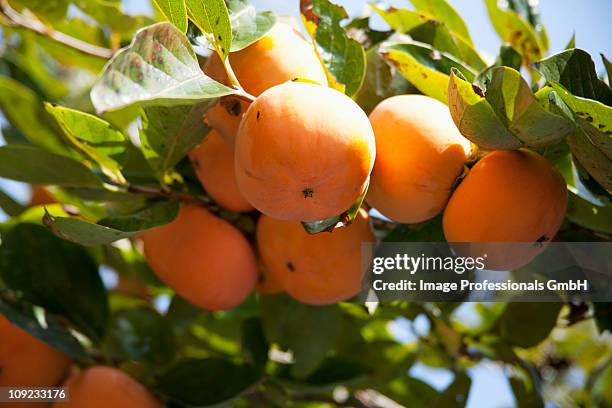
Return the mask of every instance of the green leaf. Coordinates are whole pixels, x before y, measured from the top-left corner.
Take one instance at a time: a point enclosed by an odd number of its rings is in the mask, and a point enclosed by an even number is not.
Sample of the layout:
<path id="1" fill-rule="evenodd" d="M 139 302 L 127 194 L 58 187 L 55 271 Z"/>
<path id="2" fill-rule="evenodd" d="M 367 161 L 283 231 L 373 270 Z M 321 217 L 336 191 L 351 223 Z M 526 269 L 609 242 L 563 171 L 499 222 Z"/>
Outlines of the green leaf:
<path id="1" fill-rule="evenodd" d="M 464 408 L 466 405 L 471 384 L 471 380 L 465 372 L 456 372 L 454 380 L 439 397 L 434 400 L 432 404 L 433 407 L 448 408 Z"/>
<path id="2" fill-rule="evenodd" d="M 595 146 L 595 145 L 583 129 L 577 129 L 577 131 L 571 134 L 568 138 L 568 144 L 573 155 L 578 161 L 599 184 L 608 191 L 612 191 L 612 159 Z"/>
<path id="3" fill-rule="evenodd" d="M 259 381 L 261 377 L 261 371 L 255 366 L 235 364 L 226 360 L 209 358 L 200 360 L 194 359 L 188 359 L 179 362 L 159 378 L 157 390 L 162 394 L 177 402 L 199 407 L 210 407 L 229 403 L 238 397 Z"/>
<path id="4" fill-rule="evenodd" d="M 539 102 L 518 71 L 508 67 L 493 67 L 485 97 L 479 95 L 473 85 L 453 75 L 449 84 L 449 105 L 452 117 L 462 134 L 467 138 L 480 146 L 491 149 L 514 149 L 523 145 L 531 147 L 544 146 L 558 142 L 574 131 L 574 125 L 564 117 L 547 111 Z"/>
<path id="5" fill-rule="evenodd" d="M 566 50 L 576 48 L 575 45 L 575 32 L 574 32 L 571 37 L 564 49 Z"/>
<path id="6" fill-rule="evenodd" d="M 300 0 L 300 6 L 307 29 L 314 39 L 316 51 L 326 70 L 330 86 L 340 90 L 350 96 L 354 95 L 360 88 L 365 75 L 366 61 L 365 50 L 359 42 L 349 37 L 340 22 L 349 16 L 344 8 L 334 4 L 327 0 Z"/>
<path id="7" fill-rule="evenodd" d="M 612 80 L 612 63 L 603 55 L 605 54 L 600 54 L 602 59 L 602 61 L 605 67 L 608 79 L 608 85 L 610 85 Z"/>
<path id="8" fill-rule="evenodd" d="M 55 119 L 67 138 L 76 148 L 94 161 L 111 177 L 120 182 L 124 181 L 120 170 L 127 154 L 126 150 L 129 142 L 125 135 L 111 127 L 109 123 L 93 115 L 64 107 L 45 103 L 46 109 Z"/>
<path id="9" fill-rule="evenodd" d="M 368 188 L 366 187 L 362 193 L 348 210 L 337 216 L 322 220 L 309 222 L 302 222 L 304 229 L 310 234 L 317 234 L 325 231 L 329 232 L 335 228 L 341 228 L 350 225 L 357 215 L 367 193 Z"/>
<path id="10" fill-rule="evenodd" d="M 106 66 L 101 76 L 94 85 L 91 91 L 91 99 L 98 113 L 122 109 L 132 105 L 143 106 L 167 106 L 186 105 L 230 94 L 232 90 L 206 76 L 201 70 L 196 56 L 186 36 L 170 23 L 162 22 L 144 28 L 138 31 L 130 45 L 117 53 Z"/>
<path id="11" fill-rule="evenodd" d="M 593 302 L 594 318 L 598 329 L 600 333 L 606 332 L 612 333 L 612 302 Z"/>
<path id="12" fill-rule="evenodd" d="M 414 406 L 429 407 L 439 397 L 439 393 L 431 386 L 425 382 L 405 375 L 394 379 L 381 390 L 383 393 L 394 401 L 405 406 Z"/>
<path id="13" fill-rule="evenodd" d="M 410 0 L 416 9 L 431 16 L 437 20 L 442 22 L 455 34 L 461 36 L 468 44 L 472 45 L 472 40 L 465 22 L 457 11 L 445 0 Z"/>
<path id="14" fill-rule="evenodd" d="M 49 312 L 65 316 L 85 334 L 95 341 L 103 337 L 108 316 L 108 305 L 107 294 L 98 272 L 98 266 L 87 251 L 81 246 L 61 240 L 44 227 L 35 224 L 23 223 L 15 226 L 2 236 L 2 244 L 0 248 L 0 276 L 9 288 L 21 293 L 24 300 L 44 308 Z"/>
<path id="15" fill-rule="evenodd" d="M 49 0 L 45 1 L 35 0 L 18 0 L 10 2 L 27 8 L 31 11 L 35 13 L 35 15 L 50 22 L 58 22 L 66 17 L 70 0 Z"/>
<path id="16" fill-rule="evenodd" d="M 406 33 L 415 41 L 429 44 L 436 50 L 453 56 L 469 65 L 477 70 L 483 70 L 487 65 L 470 43 L 460 35 L 456 35 L 446 26 L 446 21 L 437 19 L 430 15 L 421 11 L 415 11 L 404 9 L 389 8 L 385 10 L 373 5 L 372 6 L 385 21 L 394 29 L 402 33 Z"/>
<path id="17" fill-rule="evenodd" d="M 154 169 L 161 175 L 172 168 L 194 147 L 201 142 L 209 130 L 202 120 L 204 114 L 214 100 L 210 100 L 191 106 L 161 107 L 150 107 L 145 109 L 145 115 L 140 133 L 140 138 L 144 155 Z"/>
<path id="18" fill-rule="evenodd" d="M 294 363 L 291 369 L 291 375 L 296 378 L 305 378 L 312 374 L 323 361 L 327 353 L 334 343 L 340 332 L 341 312 L 337 305 L 321 306 L 311 306 L 299 303 L 284 295 L 262 296 L 261 311 L 264 331 L 268 341 L 278 343 L 282 348 L 293 351 Z M 312 336 L 311 333 L 325 333 L 325 335 Z"/>
<path id="19" fill-rule="evenodd" d="M 331 391 L 338 386 L 345 386 L 358 383 L 360 384 L 360 380 L 364 380 L 369 372 L 368 368 L 360 364 L 337 357 L 331 357 L 325 359 L 314 372 L 305 378 L 298 381 L 287 376 L 286 370 L 282 370 L 279 375 L 282 379 L 283 384 L 293 389 L 303 392 L 320 392 Z"/>
<path id="20" fill-rule="evenodd" d="M 20 214 L 25 210 L 25 206 L 24 206 L 18 202 L 12 197 L 1 189 L 0 190 L 0 209 L 4 211 L 7 215 L 11 217 L 16 216 Z"/>
<path id="21" fill-rule="evenodd" d="M 460 78 L 453 72 L 451 74 L 448 86 L 448 102 L 451 115 L 459 131 L 468 139 L 474 143 L 484 148 L 491 149 L 515 149 L 521 146 L 521 142 L 509 131 L 488 102 L 483 96 L 476 93 L 471 83 Z"/>
<path id="22" fill-rule="evenodd" d="M 0 107 L 7 120 L 24 135 L 25 135 L 30 142 L 54 153 L 66 155 L 67 147 L 62 141 L 55 129 L 52 125 L 48 116 L 43 107 L 42 100 L 29 88 L 10 78 L 4 76 L 0 76 Z"/>
<path id="23" fill-rule="evenodd" d="M 526 63 L 539 60 L 548 48 L 546 42 L 541 41 L 533 26 L 521 16 L 512 10 L 498 8 L 498 0 L 485 0 L 486 5 L 490 19 L 496 31 L 503 41 L 508 43 L 521 54 Z"/>
<path id="24" fill-rule="evenodd" d="M 586 51 L 579 49 L 570 49 L 561 52 L 535 63 L 534 66 L 545 78 L 548 82 L 559 84 L 569 91 L 573 96 L 578 97 L 586 98 L 598 101 L 608 106 L 612 106 L 612 89 L 604 82 L 598 79 L 594 63 L 590 56 Z"/>
<path id="25" fill-rule="evenodd" d="M 232 34 L 231 53 L 245 48 L 265 36 L 272 28 L 276 22 L 276 15 L 270 11 L 258 12 L 255 7 L 249 4 L 247 0 L 229 0 L 228 5 Z"/>
<path id="26" fill-rule="evenodd" d="M 166 363 L 173 357 L 175 344 L 171 329 L 162 316 L 153 309 L 146 307 L 138 307 L 119 311 L 112 317 L 105 343 L 105 349 L 112 355 L 124 358 L 128 360 L 142 361 L 149 364 L 160 365 Z"/>
<path id="27" fill-rule="evenodd" d="M 548 302 L 534 303 L 536 302 L 514 302 L 508 304 L 505 311 L 498 320 L 499 332 L 503 340 L 509 344 L 525 348 L 529 348 L 537 345 L 547 338 L 551 331 L 556 325 L 559 313 L 563 305 L 562 303 Z"/>
<path id="28" fill-rule="evenodd" d="M 612 234 L 612 204 L 608 203 L 604 205 L 598 205 L 593 203 L 570 191 L 566 216 L 570 221 L 594 231 L 597 231 Z"/>
<path id="29" fill-rule="evenodd" d="M 382 55 L 394 65 L 402 75 L 424 94 L 434 98 L 446 104 L 448 103 L 449 76 L 453 67 L 461 72 L 468 81 L 473 81 L 475 77 L 475 73 L 471 70 L 449 55 L 439 52 L 424 44 L 413 42 L 414 43 L 397 44 L 386 46 L 381 49 Z"/>
<path id="30" fill-rule="evenodd" d="M 444 242 L 445 240 L 442 225 L 442 216 L 438 216 L 433 219 L 417 225 L 399 224 L 383 238 L 383 242 Z"/>
<path id="31" fill-rule="evenodd" d="M 107 244 L 121 239 L 135 236 L 146 230 L 171 222 L 178 213 L 179 206 L 177 201 L 164 201 L 150 206 L 128 215 L 115 216 L 102 219 L 97 224 L 74 217 L 55 217 L 47 212 L 43 219 L 44 224 L 56 235 L 60 238 L 86 246 L 91 246 Z"/>
<path id="32" fill-rule="evenodd" d="M 526 146 L 533 147 L 543 146 L 554 143 L 568 136 L 574 129 L 573 124 L 563 117 L 552 113 L 544 109 L 536 99 L 529 86 L 521 76 L 519 72 L 511 68 L 505 67 L 498 67 L 493 69 L 492 77 L 485 97 L 499 117 L 504 121 L 509 131 Z"/>
<path id="33" fill-rule="evenodd" d="M 378 53 L 376 49 L 371 49 L 366 53 L 367 59 L 367 67 L 364 82 L 358 92 L 354 97 L 355 101 L 361 106 L 364 111 L 368 114 L 373 110 L 378 103 L 387 98 L 396 95 L 418 92 L 401 74 L 394 72 L 384 58 Z"/>
<path id="34" fill-rule="evenodd" d="M 89 169 L 82 164 L 71 159 L 29 146 L 17 145 L 8 145 L 0 147 L 0 176 L 19 181 L 36 184 L 81 187 L 100 187 L 100 181 Z"/>
<path id="35" fill-rule="evenodd" d="M 345 27 L 346 30 L 349 36 L 359 41 L 365 49 L 367 54 L 382 42 L 386 40 L 393 34 L 393 30 L 381 31 L 374 29 L 370 26 L 370 16 L 358 17 L 352 19 Z"/>
<path id="36" fill-rule="evenodd" d="M 549 93 L 549 99 L 558 111 L 573 121 L 577 126 L 576 130 L 567 138 L 572 153 L 580 163 L 595 180 L 608 191 L 612 191 L 612 108 L 598 101 L 574 96 L 560 84 L 552 81 L 551 85 L 554 91 Z"/>
<path id="37" fill-rule="evenodd" d="M 203 33 L 207 35 L 210 43 L 223 60 L 227 57 L 230 51 L 232 43 L 232 27 L 230 23 L 229 13 L 224 0 L 185 0 L 189 17 L 200 30 Z"/>
<path id="38" fill-rule="evenodd" d="M 504 66 L 512 68 L 519 72 L 522 64 L 522 57 L 515 49 L 508 45 L 502 45 L 498 56 L 494 64 L 483 71 L 478 75 L 474 82 L 478 86 L 486 92 L 487 89 L 492 77 L 493 72 L 495 67 Z"/>
<path id="39" fill-rule="evenodd" d="M 32 305 L 22 301 L 17 302 L 2 297 L 0 292 L 0 314 L 4 315 L 10 322 L 19 327 L 33 336 L 58 350 L 78 359 L 85 359 L 88 357 L 84 348 L 72 335 L 64 326 L 58 317 L 48 312 L 43 312 L 44 321 L 42 322 L 37 316 Z"/>
<path id="40" fill-rule="evenodd" d="M 187 11 L 185 3 L 185 0 L 153 0 L 154 4 L 158 7 L 166 19 L 173 23 L 181 32 L 186 33 L 188 24 L 187 15 Z"/>
<path id="41" fill-rule="evenodd" d="M 264 333 L 261 318 L 253 317 L 244 320 L 242 323 L 242 346 L 245 359 L 251 363 L 263 367 L 268 360 L 269 346 Z"/>

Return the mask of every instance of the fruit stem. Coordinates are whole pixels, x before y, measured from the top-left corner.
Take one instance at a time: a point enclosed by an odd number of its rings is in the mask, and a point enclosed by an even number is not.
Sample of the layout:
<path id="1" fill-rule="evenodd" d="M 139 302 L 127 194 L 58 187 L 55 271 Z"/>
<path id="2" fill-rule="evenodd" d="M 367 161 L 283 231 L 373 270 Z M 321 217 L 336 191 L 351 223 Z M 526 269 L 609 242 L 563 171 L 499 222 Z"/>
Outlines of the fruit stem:
<path id="1" fill-rule="evenodd" d="M 243 89 L 238 80 L 229 61 L 229 56 L 223 57 L 221 54 L 219 55 L 223 61 L 223 65 L 231 85 L 236 89 L 243 90 Z"/>
<path id="2" fill-rule="evenodd" d="M 248 103 L 251 103 L 255 101 L 256 97 L 248 93 L 242 89 L 241 88 L 239 89 L 235 89 L 232 95 L 239 99 L 240 99 Z"/>

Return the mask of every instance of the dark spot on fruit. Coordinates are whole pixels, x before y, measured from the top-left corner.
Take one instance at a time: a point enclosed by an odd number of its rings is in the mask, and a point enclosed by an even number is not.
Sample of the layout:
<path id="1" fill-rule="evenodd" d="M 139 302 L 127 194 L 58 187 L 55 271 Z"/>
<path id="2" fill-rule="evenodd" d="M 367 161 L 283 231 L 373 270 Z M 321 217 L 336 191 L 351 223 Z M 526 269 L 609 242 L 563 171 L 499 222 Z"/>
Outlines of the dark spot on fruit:
<path id="1" fill-rule="evenodd" d="M 543 235 L 535 241 L 534 246 L 537 247 L 542 247 L 544 243 L 550 240 L 550 238 L 545 235 Z"/>
<path id="2" fill-rule="evenodd" d="M 257 111 L 256 114 L 256 119 L 259 120 L 261 114 L 260 111 Z"/>
<path id="3" fill-rule="evenodd" d="M 221 99 L 221 104 L 230 115 L 235 116 L 240 116 L 242 109 L 241 105 L 239 101 L 233 98 L 225 98 Z"/>
<path id="4" fill-rule="evenodd" d="M 303 196 L 304 194 L 304 198 L 312 198 L 313 196 L 313 190 L 310 188 L 308 187 L 303 190 L 302 191 Z"/>
<path id="5" fill-rule="evenodd" d="M 220 21 L 220 17 L 217 17 L 216 22 L 215 20 L 215 25 L 218 25 Z"/>
<path id="6" fill-rule="evenodd" d="M 223 48 L 221 48 L 222 53 L 225 54 L 225 49 Z"/>
<path id="7" fill-rule="evenodd" d="M 295 271 L 295 268 L 292 262 L 290 261 L 289 260 L 286 264 L 288 269 L 293 272 Z"/>
<path id="8" fill-rule="evenodd" d="M 195 168 L 198 169 L 199 169 L 200 165 L 198 160 L 193 160 L 192 162 Z"/>
<path id="9" fill-rule="evenodd" d="M 600 124 L 599 123 L 598 128 L 601 129 L 605 128 L 605 125 L 604 124 Z"/>
<path id="10" fill-rule="evenodd" d="M 587 122 L 593 122 L 593 118 L 591 116 L 587 116 L 586 119 Z"/>
<path id="11" fill-rule="evenodd" d="M 222 36 L 220 35 L 218 35 L 218 40 L 221 41 L 222 41 Z"/>

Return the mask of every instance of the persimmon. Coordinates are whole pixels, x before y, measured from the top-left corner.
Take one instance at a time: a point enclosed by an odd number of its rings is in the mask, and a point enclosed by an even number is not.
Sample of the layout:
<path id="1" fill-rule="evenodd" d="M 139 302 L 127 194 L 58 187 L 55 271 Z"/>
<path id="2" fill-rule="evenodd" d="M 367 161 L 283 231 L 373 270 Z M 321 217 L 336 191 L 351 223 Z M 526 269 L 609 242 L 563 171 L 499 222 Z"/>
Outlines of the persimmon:
<path id="1" fill-rule="evenodd" d="M 565 181 L 559 172 L 542 156 L 532 151 L 522 149 L 510 151 L 494 151 L 477 162 L 452 195 L 444 212 L 443 227 L 447 241 L 458 243 L 470 243 L 471 250 L 475 255 L 487 253 L 488 257 L 485 264 L 488 269 L 504 270 L 517 268 L 531 261 L 555 235 L 560 227 L 565 215 L 567 204 L 567 190 Z M 501 245 L 495 243 L 521 243 L 524 245 Z"/>
<path id="2" fill-rule="evenodd" d="M 275 275 L 267 271 L 260 261 L 259 268 L 259 276 L 255 291 L 261 294 L 274 294 L 283 292 L 284 290 L 282 283 Z"/>
<path id="3" fill-rule="evenodd" d="M 212 214 L 204 208 L 194 205 L 184 205 L 175 220 L 168 224 L 146 231 L 142 236 L 145 256 L 155 274 L 180 295 L 195 305 L 207 310 L 228 310 L 238 305 L 252 292 L 257 280 L 257 268 L 254 252 L 247 240 L 234 226 Z"/>
<path id="4" fill-rule="evenodd" d="M 405 223 L 419 223 L 434 217 L 442 211 L 451 194 L 453 185 L 462 172 L 470 150 L 470 142 L 462 136 L 456 127 L 446 106 L 433 98 L 421 95 L 400 95 L 386 99 L 376 106 L 369 116 L 376 138 L 377 155 L 366 200 L 369 204 L 394 221 Z"/>
<path id="5" fill-rule="evenodd" d="M 250 106 L 243 119 L 236 139 L 235 152 L 236 180 L 241 193 L 259 211 L 276 219 L 310 221 L 319 220 L 335 216 L 347 210 L 365 190 L 375 158 L 375 144 L 373 131 L 366 115 L 357 104 L 344 94 L 329 88 L 309 83 L 289 82 L 269 89 L 259 96 Z"/>
<path id="6" fill-rule="evenodd" d="M 52 204 L 57 202 L 57 200 L 51 193 L 51 192 L 44 187 L 39 185 L 32 185 L 31 192 L 30 200 L 27 206 L 31 207 L 48 204 Z"/>
<path id="7" fill-rule="evenodd" d="M 270 87 L 298 78 L 306 79 L 323 85 L 327 85 L 326 75 L 312 45 L 301 34 L 288 24 L 278 22 L 269 33 L 258 41 L 239 51 L 230 54 L 229 61 L 240 84 L 250 94 L 258 96 Z M 248 107 L 246 103 L 230 96 L 221 98 L 217 104 L 207 112 L 206 117 L 208 124 L 217 129 L 225 140 L 232 146 L 237 132 L 241 117 Z M 227 77 L 220 58 L 215 54 L 207 62 L 203 71 L 212 78 L 228 85 Z"/>
<path id="8" fill-rule="evenodd" d="M 253 208 L 240 192 L 236 183 L 234 164 L 234 150 L 224 141 L 216 130 L 212 129 L 204 139 L 201 144 L 192 150 L 189 155 L 195 169 L 196 174 L 202 185 L 213 199 L 221 206 L 230 210 L 238 212 L 243 212 L 253 210 Z"/>
<path id="9" fill-rule="evenodd" d="M 53 405 L 54 408 L 139 408 L 163 408 L 163 404 L 141 384 L 119 369 L 105 366 L 92 366 L 79 374 L 72 376 L 65 385 L 69 392 L 69 402 L 58 402 Z"/>
<path id="10" fill-rule="evenodd" d="M 330 304 L 347 299 L 359 293 L 361 289 L 363 276 L 361 266 L 360 250 L 362 242 L 374 242 L 375 238 L 370 225 L 367 212 L 361 209 L 351 225 L 334 230 L 330 233 L 322 233 L 311 235 L 306 232 L 300 222 L 278 220 L 264 215 L 259 220 L 256 233 L 258 247 L 262 261 L 267 272 L 282 285 L 288 294 L 304 303 L 316 305 Z"/>
<path id="11" fill-rule="evenodd" d="M 37 339 L 10 322 L 0 314 L 0 387 L 53 387 L 61 383 L 67 373 L 72 360 L 65 354 Z M 38 408 L 47 406 L 47 403 L 32 402 L 24 403 L 4 403 L 3 407 L 12 408 Z"/>

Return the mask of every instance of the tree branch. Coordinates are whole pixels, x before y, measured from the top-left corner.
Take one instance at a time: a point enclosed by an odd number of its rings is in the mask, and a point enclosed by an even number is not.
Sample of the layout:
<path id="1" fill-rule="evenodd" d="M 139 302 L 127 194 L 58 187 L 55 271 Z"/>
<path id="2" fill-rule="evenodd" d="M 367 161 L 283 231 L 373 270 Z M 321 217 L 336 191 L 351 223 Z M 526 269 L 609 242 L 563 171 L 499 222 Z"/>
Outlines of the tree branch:
<path id="1" fill-rule="evenodd" d="M 0 10 L 8 20 L 10 26 L 17 27 L 21 27 L 47 37 L 59 43 L 63 44 L 86 54 L 105 59 L 109 59 L 113 54 L 112 50 L 94 45 L 88 43 L 55 30 L 36 19 L 29 18 L 19 13 L 10 6 L 7 0 L 0 0 Z"/>

